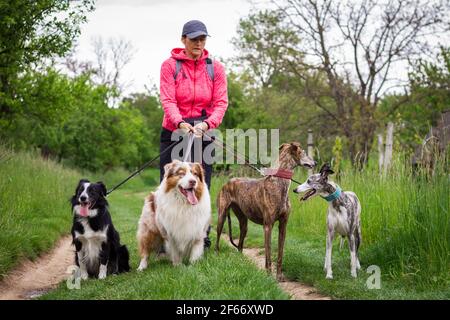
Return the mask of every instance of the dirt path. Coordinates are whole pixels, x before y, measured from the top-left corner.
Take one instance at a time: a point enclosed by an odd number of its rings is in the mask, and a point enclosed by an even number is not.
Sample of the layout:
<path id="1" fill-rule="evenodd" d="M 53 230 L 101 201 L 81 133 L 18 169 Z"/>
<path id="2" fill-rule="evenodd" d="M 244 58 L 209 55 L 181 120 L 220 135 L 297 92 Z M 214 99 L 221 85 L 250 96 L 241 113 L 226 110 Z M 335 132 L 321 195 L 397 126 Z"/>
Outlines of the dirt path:
<path id="1" fill-rule="evenodd" d="M 65 236 L 58 241 L 56 245 L 52 250 L 33 261 L 27 260 L 22 263 L 7 275 L 0 284 L 0 300 L 12 300 L 31 299 L 39 296 L 54 288 L 62 281 L 68 277 L 67 270 L 69 266 L 73 264 L 74 257 L 73 253 L 74 249 L 71 244 L 71 236 Z"/>
<path id="2" fill-rule="evenodd" d="M 290 295 L 292 300 L 331 300 L 331 297 L 326 296 L 319 293 L 314 287 L 294 281 L 284 281 L 279 283 L 280 287 L 286 292 Z M 248 257 L 261 269 L 265 269 L 265 257 L 264 253 L 260 254 L 261 249 L 255 248 L 249 248 L 243 250 L 244 254 Z M 273 269 L 274 275 L 275 277 L 275 272 Z"/>
<path id="3" fill-rule="evenodd" d="M 292 300 L 331 300 L 331 297 L 320 294 L 314 287 L 294 281 L 290 281 L 286 280 L 278 283 L 281 288 L 289 295 L 290 295 Z M 265 257 L 263 249 L 255 248 L 244 248 L 243 253 L 251 260 L 261 269 L 265 270 Z M 224 234 L 227 242 L 231 245 L 228 236 Z M 274 277 L 276 276 L 276 271 L 272 270 Z M 237 243 L 239 239 L 235 239 L 234 242 Z"/>

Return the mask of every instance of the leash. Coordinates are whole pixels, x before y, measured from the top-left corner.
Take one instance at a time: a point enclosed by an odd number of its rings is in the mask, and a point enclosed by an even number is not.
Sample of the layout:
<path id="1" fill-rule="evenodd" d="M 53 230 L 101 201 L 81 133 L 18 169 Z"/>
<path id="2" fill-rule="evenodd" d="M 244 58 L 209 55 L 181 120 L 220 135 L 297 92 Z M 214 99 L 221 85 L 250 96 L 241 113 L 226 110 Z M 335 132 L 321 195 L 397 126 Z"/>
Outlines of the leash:
<path id="1" fill-rule="evenodd" d="M 107 191 L 106 195 L 108 195 L 138 174 L 146 168 L 167 151 L 176 144 L 182 141 L 182 137 L 180 137 L 178 141 L 175 141 L 166 148 L 155 157 L 143 165 L 124 180 L 118 184 L 108 191 Z"/>
<path id="2" fill-rule="evenodd" d="M 222 141 L 216 137 L 212 137 L 207 134 L 205 130 L 202 130 L 203 134 L 204 135 L 220 147 L 225 150 L 230 151 L 235 154 L 237 158 L 242 157 L 239 159 L 244 160 L 244 164 L 250 167 L 256 171 L 263 176 L 269 176 L 274 174 L 267 174 L 275 169 L 267 168 L 259 168 L 251 164 L 247 156 L 240 153 L 239 152 L 229 148 L 226 143 Z M 107 191 L 106 195 L 108 195 L 117 189 L 149 166 L 156 160 L 162 156 L 166 152 L 176 144 L 182 141 L 182 137 L 177 141 L 175 141 L 166 148 L 156 156 L 147 162 L 125 179 L 111 189 Z M 192 146 L 195 136 L 193 132 L 188 132 L 189 136 L 188 145 L 183 161 L 186 162 L 190 154 Z M 300 185 L 303 183 L 297 181 L 291 177 L 285 176 L 287 177 L 280 176 L 281 178 L 288 179 L 297 184 Z"/>
<path id="3" fill-rule="evenodd" d="M 183 162 L 186 162 L 189 157 L 191 150 L 192 145 L 195 137 L 194 133 L 190 132 L 188 133 L 190 134 L 189 138 L 186 153 L 183 159 Z"/>
<path id="4" fill-rule="evenodd" d="M 243 155 L 233 149 L 234 150 L 230 150 L 226 144 L 222 141 L 216 137 L 212 137 L 207 134 L 206 131 L 201 129 L 203 134 L 204 135 L 215 143 L 217 144 L 217 142 L 221 144 L 218 144 L 221 148 L 236 154 L 236 157 L 241 156 L 243 159 L 245 164 L 250 167 L 252 168 L 263 176 L 267 176 L 269 175 L 264 172 L 269 172 L 274 169 L 266 168 L 258 168 L 250 163 L 246 155 Z M 291 177 L 291 178 L 284 177 L 286 178 L 284 179 L 288 179 L 295 183 L 299 185 L 303 184 L 302 183 L 297 181 Z"/>

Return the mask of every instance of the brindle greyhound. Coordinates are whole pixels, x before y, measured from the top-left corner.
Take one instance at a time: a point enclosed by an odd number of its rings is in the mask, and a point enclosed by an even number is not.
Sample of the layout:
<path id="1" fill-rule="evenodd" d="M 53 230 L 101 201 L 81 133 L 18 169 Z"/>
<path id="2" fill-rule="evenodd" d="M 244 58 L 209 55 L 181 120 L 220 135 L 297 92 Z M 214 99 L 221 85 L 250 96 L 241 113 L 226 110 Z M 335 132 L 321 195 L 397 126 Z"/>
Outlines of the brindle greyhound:
<path id="1" fill-rule="evenodd" d="M 258 179 L 244 178 L 233 178 L 222 187 L 217 199 L 218 217 L 216 251 L 219 251 L 219 242 L 225 220 L 228 216 L 229 226 L 229 235 L 231 243 L 242 252 L 244 241 L 247 231 L 247 225 L 248 219 L 256 223 L 264 226 L 265 246 L 265 266 L 267 271 L 271 273 L 271 236 L 273 225 L 277 220 L 279 224 L 278 252 L 277 269 L 277 279 L 282 280 L 281 268 L 286 231 L 286 227 L 290 210 L 290 204 L 288 195 L 293 169 L 299 165 L 311 168 L 317 164 L 309 157 L 308 157 L 298 142 L 282 144 L 279 149 L 278 168 L 271 174 L 263 178 Z M 239 244 L 236 246 L 233 241 L 231 230 L 231 220 L 229 210 L 231 208 L 239 220 L 240 232 Z"/>

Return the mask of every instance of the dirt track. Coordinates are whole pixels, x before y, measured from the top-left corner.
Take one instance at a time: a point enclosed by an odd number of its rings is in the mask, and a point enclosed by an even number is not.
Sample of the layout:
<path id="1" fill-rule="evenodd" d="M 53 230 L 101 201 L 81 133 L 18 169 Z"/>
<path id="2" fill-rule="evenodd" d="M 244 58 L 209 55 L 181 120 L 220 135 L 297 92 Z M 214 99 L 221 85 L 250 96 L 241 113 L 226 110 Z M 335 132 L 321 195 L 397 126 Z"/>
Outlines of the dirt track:
<path id="1" fill-rule="evenodd" d="M 292 300 L 331 300 L 331 298 L 327 296 L 321 294 L 313 287 L 308 285 L 293 281 L 284 281 L 278 283 L 281 288 L 290 295 Z M 248 249 L 244 249 L 243 253 L 248 257 L 261 269 L 265 269 L 265 258 L 264 254 L 260 254 L 261 249 L 255 248 L 250 248 Z"/>
<path id="2" fill-rule="evenodd" d="M 14 300 L 31 299 L 43 294 L 56 287 L 62 281 L 68 277 L 67 270 L 69 266 L 73 264 L 74 257 L 73 253 L 74 249 L 71 244 L 71 236 L 65 236 L 59 240 L 54 248 L 49 252 L 43 255 L 34 261 L 27 260 L 23 262 L 6 276 L 0 284 L 0 300 Z"/>

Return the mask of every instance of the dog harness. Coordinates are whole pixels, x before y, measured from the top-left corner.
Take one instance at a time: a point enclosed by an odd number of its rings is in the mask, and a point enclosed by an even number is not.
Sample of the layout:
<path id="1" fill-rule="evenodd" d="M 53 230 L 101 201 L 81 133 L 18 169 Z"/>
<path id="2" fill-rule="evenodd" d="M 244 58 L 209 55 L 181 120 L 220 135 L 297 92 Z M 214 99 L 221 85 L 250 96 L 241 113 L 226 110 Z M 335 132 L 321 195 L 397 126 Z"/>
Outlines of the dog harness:
<path id="1" fill-rule="evenodd" d="M 290 180 L 291 179 L 293 175 L 293 171 L 279 168 L 275 169 L 276 168 L 265 168 L 262 170 L 262 174 L 265 176 L 273 176 Z"/>
<path id="2" fill-rule="evenodd" d="M 342 190 L 337 184 L 335 192 L 327 196 L 320 196 L 324 199 L 329 202 L 331 202 L 339 198 L 341 194 Z"/>

